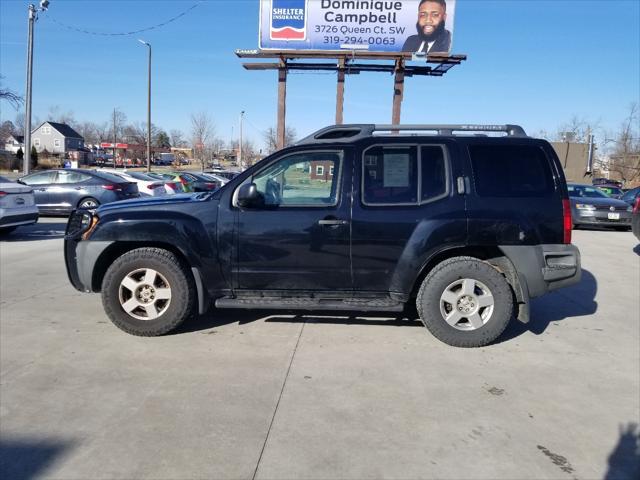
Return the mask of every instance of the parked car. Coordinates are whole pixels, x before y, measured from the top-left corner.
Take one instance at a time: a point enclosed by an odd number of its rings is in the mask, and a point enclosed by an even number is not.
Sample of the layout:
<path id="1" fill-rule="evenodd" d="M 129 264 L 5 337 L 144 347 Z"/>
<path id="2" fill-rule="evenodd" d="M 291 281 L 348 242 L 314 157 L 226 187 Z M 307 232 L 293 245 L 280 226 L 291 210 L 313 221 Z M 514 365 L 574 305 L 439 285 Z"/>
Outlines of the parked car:
<path id="1" fill-rule="evenodd" d="M 139 193 L 137 183 L 127 181 L 118 176 L 105 172 L 77 169 L 56 169 L 36 172 L 20 178 L 18 181 L 33 188 L 36 203 L 41 214 L 68 214 L 76 208 L 88 209 L 95 208 L 103 204 L 138 197 Z"/>
<path id="2" fill-rule="evenodd" d="M 193 183 L 197 181 L 196 177 L 184 172 L 164 172 L 153 175 L 159 178 L 163 178 L 175 182 L 179 183 L 182 187 L 183 192 L 194 192 Z"/>
<path id="3" fill-rule="evenodd" d="M 106 172 L 119 177 L 129 182 L 137 183 L 140 196 L 161 196 L 175 193 L 173 188 L 167 189 L 166 186 L 166 182 L 150 176 L 144 173 L 138 172 L 107 169 L 99 169 L 100 172 Z"/>
<path id="4" fill-rule="evenodd" d="M 226 179 L 222 179 L 211 174 L 204 173 L 198 172 L 184 172 L 196 179 L 192 184 L 193 192 L 201 192 L 212 191 L 216 190 L 228 182 Z"/>
<path id="5" fill-rule="evenodd" d="M 612 198 L 614 198 L 618 199 L 622 197 L 623 193 L 622 189 L 616 186 L 608 185 L 598 185 L 597 188 L 608 196 Z"/>
<path id="6" fill-rule="evenodd" d="M 634 206 L 637 199 L 640 198 L 640 187 L 637 187 L 626 191 L 620 198 L 620 199 L 624 201 L 630 205 Z"/>
<path id="7" fill-rule="evenodd" d="M 607 185 L 619 188 L 622 188 L 623 185 L 622 182 L 613 180 L 606 178 L 601 177 L 597 177 L 592 179 L 592 185 L 595 186 L 605 186 Z"/>
<path id="8" fill-rule="evenodd" d="M 415 305 L 425 326 L 444 343 L 465 347 L 488 345 L 502 333 L 514 314 L 527 323 L 531 298 L 580 281 L 580 252 L 571 243 L 571 208 L 561 164 L 549 142 L 530 138 L 519 126 L 406 126 L 345 125 L 328 127 L 260 161 L 213 193 L 141 200 L 102 206 L 96 212 L 78 211 L 69 219 L 64 244 L 67 271 L 73 287 L 84 292 L 101 292 L 105 311 L 114 324 L 131 335 L 152 336 L 169 332 L 196 312 L 206 312 L 211 304 L 223 308 L 306 310 L 403 311 L 408 303 Z M 436 135 L 397 135 L 397 131 L 435 130 Z M 475 135 L 477 131 L 505 132 L 505 137 Z"/>
<path id="9" fill-rule="evenodd" d="M 179 193 L 192 192 L 193 190 L 188 184 L 188 180 L 172 173 L 166 172 L 151 172 L 147 174 L 152 177 L 166 182 L 167 188 L 173 189 L 173 193 Z"/>
<path id="10" fill-rule="evenodd" d="M 19 184 L 4 177 L 0 176 L 0 234 L 6 234 L 21 226 L 33 224 L 38 221 L 39 214 L 32 189 L 28 186 Z"/>
<path id="11" fill-rule="evenodd" d="M 635 203 L 633 207 L 632 214 L 632 231 L 636 238 L 640 241 L 640 196 L 636 198 Z"/>
<path id="12" fill-rule="evenodd" d="M 613 227 L 619 230 L 629 230 L 631 226 L 631 217 L 632 207 L 623 201 L 618 199 L 611 198 L 604 193 L 597 187 L 589 185 L 573 184 L 568 184 L 568 189 L 571 202 L 572 215 L 574 228 L 582 226 L 598 226 Z"/>
<path id="13" fill-rule="evenodd" d="M 239 173 L 234 171 L 226 170 L 218 168 L 211 168 L 213 169 L 209 169 L 205 170 L 205 173 L 210 173 L 228 179 L 226 180 L 230 180 L 236 177 Z"/>

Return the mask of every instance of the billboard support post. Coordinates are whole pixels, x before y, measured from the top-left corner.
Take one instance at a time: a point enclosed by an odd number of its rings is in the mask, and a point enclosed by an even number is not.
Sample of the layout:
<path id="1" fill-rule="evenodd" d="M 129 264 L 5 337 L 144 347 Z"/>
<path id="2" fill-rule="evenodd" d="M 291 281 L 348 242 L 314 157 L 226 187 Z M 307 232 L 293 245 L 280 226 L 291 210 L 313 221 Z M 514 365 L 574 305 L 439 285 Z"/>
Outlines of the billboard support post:
<path id="1" fill-rule="evenodd" d="M 337 84 L 336 107 L 336 124 L 339 125 L 343 124 L 344 119 L 343 118 L 344 98 L 345 86 L 345 63 L 346 63 L 344 58 L 340 58 L 338 63 L 337 78 Z"/>
<path id="2" fill-rule="evenodd" d="M 278 71 L 278 101 L 277 134 L 277 148 L 280 149 L 284 148 L 285 144 L 286 128 L 286 94 L 287 68 L 286 61 L 281 61 Z"/>
<path id="3" fill-rule="evenodd" d="M 321 71 L 338 72 L 336 98 L 336 124 L 342 124 L 344 120 L 343 113 L 346 74 L 352 75 L 367 72 L 390 73 L 395 75 L 394 82 L 392 124 L 400 124 L 405 77 L 421 76 L 442 77 L 455 66 L 467 60 L 467 55 L 427 54 L 422 61 L 423 65 L 406 65 L 406 61 L 412 61 L 413 54 L 408 52 L 392 53 L 350 51 L 346 52 L 302 51 L 284 51 L 236 50 L 235 54 L 240 58 L 259 59 L 274 59 L 272 62 L 256 62 L 242 63 L 246 70 L 255 71 L 278 70 L 277 148 L 282 149 L 285 145 L 286 111 L 286 84 L 288 71 Z M 362 63 L 358 60 L 373 60 L 377 63 Z"/>
<path id="4" fill-rule="evenodd" d="M 403 59 L 397 59 L 395 65 L 395 75 L 394 86 L 393 101 L 392 124 L 400 124 L 401 116 L 401 112 L 404 90 L 405 68 L 405 63 Z"/>

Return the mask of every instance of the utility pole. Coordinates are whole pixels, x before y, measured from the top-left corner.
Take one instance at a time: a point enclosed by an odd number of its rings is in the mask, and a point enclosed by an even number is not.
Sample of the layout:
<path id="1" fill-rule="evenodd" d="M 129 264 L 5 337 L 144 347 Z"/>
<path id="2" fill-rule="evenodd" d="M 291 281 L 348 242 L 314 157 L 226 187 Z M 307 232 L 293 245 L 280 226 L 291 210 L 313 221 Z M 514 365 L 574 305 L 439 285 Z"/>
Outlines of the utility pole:
<path id="1" fill-rule="evenodd" d="M 152 49 L 149 43 L 139 39 L 137 40 L 148 47 L 148 85 L 147 120 L 147 172 L 151 172 L 151 63 Z"/>
<path id="2" fill-rule="evenodd" d="M 116 110 L 114 107 L 113 116 L 113 163 L 115 169 L 116 167 L 116 153 L 117 141 L 116 114 Z"/>
<path id="3" fill-rule="evenodd" d="M 244 168 L 243 157 L 242 159 L 243 147 L 243 119 L 245 112 L 246 111 L 241 111 L 240 116 L 240 120 L 239 141 L 239 155 L 238 162 L 241 167 Z"/>
<path id="4" fill-rule="evenodd" d="M 37 20 L 37 12 L 48 10 L 49 0 L 41 0 L 39 9 L 32 4 L 28 5 L 28 40 L 26 86 L 25 126 L 24 136 L 25 148 L 25 154 L 23 160 L 23 171 L 24 175 L 29 174 L 31 163 L 31 126 L 32 104 L 32 83 L 33 61 L 34 22 Z"/>

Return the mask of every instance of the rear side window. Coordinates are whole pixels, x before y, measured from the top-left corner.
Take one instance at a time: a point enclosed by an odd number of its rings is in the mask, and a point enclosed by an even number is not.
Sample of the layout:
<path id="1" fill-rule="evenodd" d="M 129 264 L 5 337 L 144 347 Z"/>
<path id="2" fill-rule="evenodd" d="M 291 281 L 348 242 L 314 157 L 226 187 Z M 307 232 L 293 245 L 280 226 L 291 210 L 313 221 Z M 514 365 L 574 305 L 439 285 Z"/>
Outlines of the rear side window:
<path id="1" fill-rule="evenodd" d="M 365 204 L 418 204 L 418 182 L 417 147 L 413 146 L 404 147 L 400 146 L 383 147 L 372 147 L 365 152 L 363 160 L 363 199 Z"/>
<path id="2" fill-rule="evenodd" d="M 85 181 L 91 179 L 91 176 L 80 172 L 70 171 L 59 171 L 56 180 L 56 184 L 80 183 Z"/>
<path id="3" fill-rule="evenodd" d="M 446 166 L 443 147 L 438 146 L 425 146 L 421 148 L 421 197 L 422 201 L 427 201 L 441 196 L 447 193 L 447 177 Z"/>
<path id="4" fill-rule="evenodd" d="M 543 150 L 537 146 L 515 145 L 474 145 L 469 147 L 469 151 L 473 168 L 476 191 L 479 196 L 492 197 L 543 197 L 551 195 L 554 190 L 553 178 L 547 157 Z"/>

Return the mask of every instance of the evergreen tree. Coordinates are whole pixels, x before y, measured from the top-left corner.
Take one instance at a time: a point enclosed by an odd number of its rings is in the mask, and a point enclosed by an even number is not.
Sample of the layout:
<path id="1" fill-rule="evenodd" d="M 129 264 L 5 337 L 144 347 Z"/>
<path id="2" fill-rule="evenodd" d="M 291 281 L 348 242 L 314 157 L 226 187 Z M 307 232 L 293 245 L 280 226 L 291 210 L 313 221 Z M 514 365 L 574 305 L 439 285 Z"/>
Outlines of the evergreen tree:
<path id="1" fill-rule="evenodd" d="M 31 151 L 31 164 L 30 168 L 33 170 L 37 168 L 38 162 L 38 153 L 35 147 L 36 146 L 32 146 Z"/>

